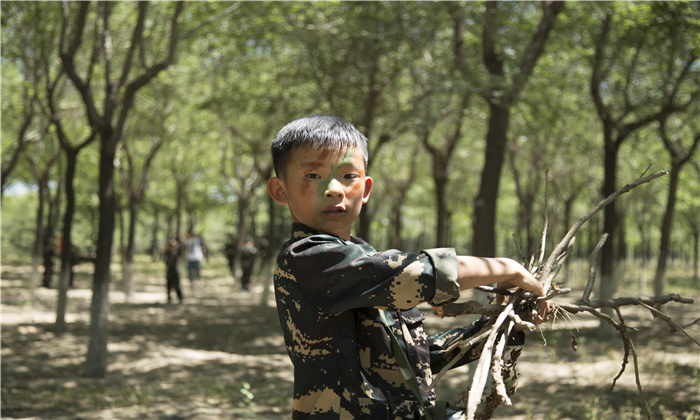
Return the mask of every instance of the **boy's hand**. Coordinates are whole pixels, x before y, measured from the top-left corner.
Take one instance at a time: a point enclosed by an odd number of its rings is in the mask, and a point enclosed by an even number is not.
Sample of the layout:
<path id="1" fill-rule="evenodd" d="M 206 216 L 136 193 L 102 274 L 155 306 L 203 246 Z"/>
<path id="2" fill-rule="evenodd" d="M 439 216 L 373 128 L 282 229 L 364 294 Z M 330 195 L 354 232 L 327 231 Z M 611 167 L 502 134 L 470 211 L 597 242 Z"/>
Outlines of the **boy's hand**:
<path id="1" fill-rule="evenodd" d="M 537 297 L 544 297 L 545 295 L 544 289 L 541 283 L 529 272 L 521 265 L 513 262 L 519 266 L 516 268 L 517 272 L 514 278 L 499 282 L 496 287 L 502 289 L 508 289 L 514 287 L 523 289 L 531 293 Z M 550 315 L 550 308 L 549 301 L 540 301 L 538 307 L 538 315 L 533 317 L 532 322 L 538 325 L 548 320 Z M 503 304 L 507 302 L 509 297 L 501 295 L 497 295 L 496 302 L 498 304 Z"/>
<path id="2" fill-rule="evenodd" d="M 530 321 L 535 324 L 538 325 L 549 320 L 551 315 L 551 311 L 549 301 L 541 301 L 538 305 L 538 311 L 537 316 L 533 317 Z M 510 300 L 511 296 L 496 294 L 496 304 L 503 305 L 507 304 Z M 505 289 L 509 287 L 497 287 Z"/>

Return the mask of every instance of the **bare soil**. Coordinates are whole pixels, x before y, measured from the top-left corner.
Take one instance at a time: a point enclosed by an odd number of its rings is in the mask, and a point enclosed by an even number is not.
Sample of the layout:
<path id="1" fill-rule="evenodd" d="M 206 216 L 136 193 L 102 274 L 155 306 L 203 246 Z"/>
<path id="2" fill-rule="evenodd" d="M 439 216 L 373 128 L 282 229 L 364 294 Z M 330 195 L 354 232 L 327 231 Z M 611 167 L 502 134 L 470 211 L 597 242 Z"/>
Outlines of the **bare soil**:
<path id="1" fill-rule="evenodd" d="M 111 285 L 109 368 L 106 378 L 91 379 L 80 376 L 88 345 L 91 267 L 86 264 L 77 267 L 76 287 L 69 291 L 68 331 L 60 335 L 54 332 L 57 290 L 30 285 L 30 266 L 2 266 L 2 353 L 1 366 L 3 419 L 95 420 L 100 419 L 291 419 L 292 367 L 287 356 L 273 300 L 262 306 L 262 279 L 256 278 L 251 293 L 242 293 L 222 268 L 223 261 L 205 265 L 202 284 L 193 287 L 184 279 L 185 304 L 166 304 L 162 265 L 149 265 L 145 273 L 137 274 L 137 293 L 127 304 L 117 282 Z M 598 321 L 584 314 L 570 321 L 559 319 L 539 332 L 529 334 L 518 363 L 519 385 L 511 408 L 500 407 L 493 418 L 514 420 L 537 419 L 644 419 L 631 360 L 612 392 L 610 385 L 622 366 L 623 348 L 620 339 L 598 339 Z M 626 323 L 640 330 L 631 334 L 637 354 L 644 394 L 654 419 L 700 419 L 700 349 L 680 333 L 670 333 L 667 325 L 639 308 L 623 308 Z M 440 397 L 454 402 L 469 385 L 469 367 L 461 367 L 446 375 L 438 387 Z M 670 304 L 662 308 L 683 326 L 700 317 L 699 305 Z M 441 319 L 431 314 L 425 327 L 430 333 L 470 322 L 465 318 Z M 686 329 L 696 340 L 700 338 L 699 323 Z M 572 331 L 578 343 L 578 352 L 571 349 Z M 117 264 L 112 278 L 119 278 Z"/>

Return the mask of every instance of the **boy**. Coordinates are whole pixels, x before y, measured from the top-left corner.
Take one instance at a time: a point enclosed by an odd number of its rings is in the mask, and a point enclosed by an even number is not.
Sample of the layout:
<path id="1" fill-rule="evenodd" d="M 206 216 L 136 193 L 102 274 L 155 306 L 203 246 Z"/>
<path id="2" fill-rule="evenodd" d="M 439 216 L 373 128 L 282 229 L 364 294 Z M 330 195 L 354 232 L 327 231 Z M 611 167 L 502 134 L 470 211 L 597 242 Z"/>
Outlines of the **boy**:
<path id="1" fill-rule="evenodd" d="M 477 327 L 455 329 L 430 337 L 425 336 L 422 325 L 425 314 L 415 308 L 419 304 L 443 305 L 459 298 L 459 291 L 491 283 L 499 283 L 499 287 L 520 287 L 538 296 L 544 296 L 542 285 L 514 260 L 456 256 L 452 248 L 425 250 L 418 254 L 390 250 L 379 252 L 360 239 L 350 235 L 352 225 L 371 192 L 373 180 L 365 174 L 367 159 L 367 140 L 353 125 L 337 117 L 326 115 L 312 115 L 289 123 L 278 132 L 272 142 L 272 155 L 276 176 L 268 180 L 268 192 L 275 201 L 288 207 L 292 217 L 292 237 L 284 246 L 277 259 L 274 277 L 278 312 L 288 352 L 294 366 L 293 419 L 418 419 L 421 415 L 420 404 L 407 384 L 395 358 L 387 328 L 391 328 L 408 359 L 424 397 L 423 405 L 433 405 L 436 399 L 434 392 L 426 392 L 432 381 L 432 376 L 460 352 L 455 344 L 477 332 Z M 456 366 L 475 360 L 479 355 L 479 348 L 470 351 Z M 548 308 L 546 303 L 540 309 L 544 317 Z"/>

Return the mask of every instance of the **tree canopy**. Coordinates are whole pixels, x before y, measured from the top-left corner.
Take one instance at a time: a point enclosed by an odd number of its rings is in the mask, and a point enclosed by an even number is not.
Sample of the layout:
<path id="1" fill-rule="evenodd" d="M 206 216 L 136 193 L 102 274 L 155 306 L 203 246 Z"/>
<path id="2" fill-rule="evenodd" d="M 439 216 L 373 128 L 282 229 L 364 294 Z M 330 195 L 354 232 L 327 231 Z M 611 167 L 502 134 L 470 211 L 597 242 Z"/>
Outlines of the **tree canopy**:
<path id="1" fill-rule="evenodd" d="M 602 198 L 647 170 L 676 169 L 673 181 L 660 181 L 606 209 L 603 220 L 593 219 L 577 241 L 582 256 L 593 249 L 603 231 L 612 235 L 603 251 L 603 275 L 610 275 L 615 261 L 636 255 L 694 258 L 697 273 L 699 160 L 697 149 L 700 91 L 700 4 L 696 2 L 157 2 L 5 2 L 2 6 L 2 137 L 3 245 L 37 251 L 44 225 L 56 236 L 67 226 L 73 243 L 98 247 L 95 293 L 108 290 L 112 244 L 123 237 L 123 260 L 192 227 L 221 245 L 228 233 L 238 234 L 240 246 L 247 236 L 268 236 L 273 250 L 288 236 L 288 215 L 268 199 L 263 185 L 272 172 L 268 151 L 271 138 L 286 122 L 311 113 L 334 113 L 352 122 L 369 138 L 369 173 L 376 179 L 372 197 L 354 228 L 378 248 L 453 246 L 461 253 L 518 257 L 513 238 L 529 252 L 535 249 L 546 203 L 556 232 L 565 233 L 570 223 Z M 28 212 L 10 211 L 18 200 L 30 201 L 36 223 L 27 223 Z M 544 194 L 546 179 L 552 184 L 547 203 Z M 77 161 L 73 150 L 84 146 Z M 74 211 L 74 223 L 63 215 Z"/>

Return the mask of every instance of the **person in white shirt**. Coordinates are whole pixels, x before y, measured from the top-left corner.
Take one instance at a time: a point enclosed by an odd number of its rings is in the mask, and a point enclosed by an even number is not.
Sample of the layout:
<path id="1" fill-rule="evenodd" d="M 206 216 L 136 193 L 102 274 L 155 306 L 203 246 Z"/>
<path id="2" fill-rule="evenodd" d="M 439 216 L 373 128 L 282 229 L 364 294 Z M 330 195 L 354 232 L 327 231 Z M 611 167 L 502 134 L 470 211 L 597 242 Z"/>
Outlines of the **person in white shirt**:
<path id="1" fill-rule="evenodd" d="M 203 239 L 192 230 L 190 230 L 185 244 L 186 255 L 188 275 L 191 285 L 194 286 L 195 279 L 201 283 L 201 262 L 204 257 L 206 249 Z"/>

